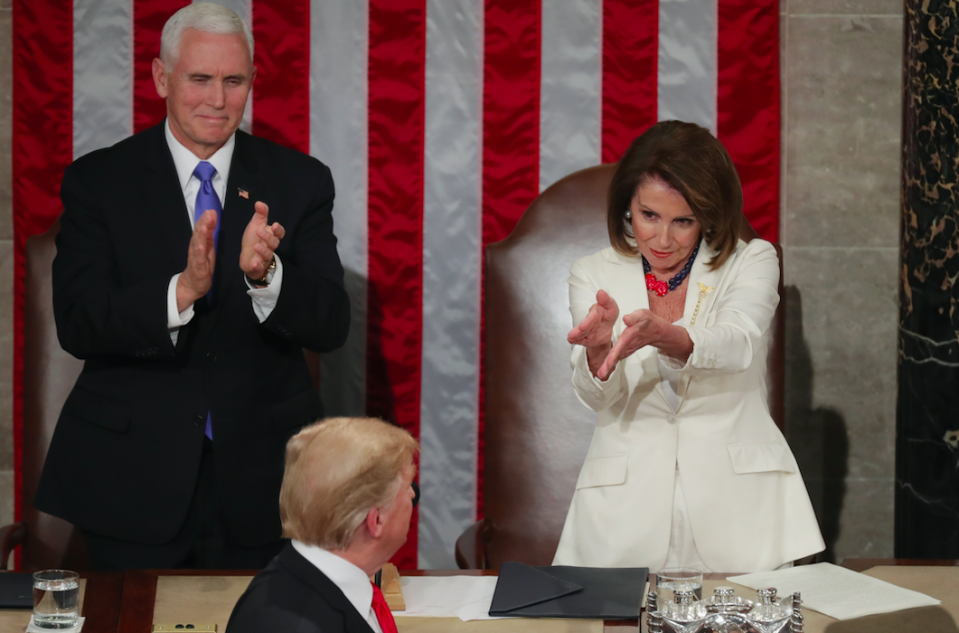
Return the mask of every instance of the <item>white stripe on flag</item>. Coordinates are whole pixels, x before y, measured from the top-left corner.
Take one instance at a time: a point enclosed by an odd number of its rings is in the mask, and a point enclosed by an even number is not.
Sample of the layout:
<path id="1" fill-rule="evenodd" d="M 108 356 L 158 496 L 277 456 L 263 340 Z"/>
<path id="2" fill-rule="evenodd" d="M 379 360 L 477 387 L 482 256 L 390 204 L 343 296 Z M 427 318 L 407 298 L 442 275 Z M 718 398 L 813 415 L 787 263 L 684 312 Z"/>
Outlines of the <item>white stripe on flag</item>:
<path id="1" fill-rule="evenodd" d="M 351 303 L 351 326 L 345 346 L 339 350 L 321 355 L 321 391 L 327 415 L 359 415 L 365 411 L 368 234 L 367 229 L 367 77 L 368 17 L 367 3 L 353 0 L 311 0 L 310 103 L 310 153 L 328 165 L 332 171 L 336 190 L 334 209 L 334 230 L 338 240 L 338 252 L 344 267 L 346 287 Z"/>
<path id="2" fill-rule="evenodd" d="M 455 568 L 453 554 L 456 537 L 475 520 L 480 304 L 481 230 L 480 170 L 483 0 L 427 0 L 426 89 L 423 243 L 423 317 L 420 438 L 422 449 L 420 464 L 421 501 L 419 505 L 418 562 L 419 568 Z"/>
<path id="3" fill-rule="evenodd" d="M 236 13 L 252 28 L 252 0 L 215 0 L 219 4 L 229 8 Z M 246 104 L 242 122 L 240 127 L 244 132 L 251 133 L 252 129 L 253 107 L 253 96 L 252 89 Z M 194 3 L 209 0 L 193 0 Z"/>
<path id="4" fill-rule="evenodd" d="M 565 0 L 561 2 L 542 2 L 540 137 L 540 157 L 539 188 L 540 192 L 569 173 L 600 163 L 601 26 L 602 0 Z"/>
<path id="5" fill-rule="evenodd" d="M 700 124 L 716 135 L 717 51 L 717 9 L 716 0 L 660 0 L 659 19 L 658 100 L 658 120 L 676 119 Z"/>
<path id="6" fill-rule="evenodd" d="M 77 158 L 95 150 L 115 144 L 132 134 L 132 75 L 133 71 L 132 38 L 132 0 L 74 0 L 73 8 L 74 22 L 73 157 Z"/>

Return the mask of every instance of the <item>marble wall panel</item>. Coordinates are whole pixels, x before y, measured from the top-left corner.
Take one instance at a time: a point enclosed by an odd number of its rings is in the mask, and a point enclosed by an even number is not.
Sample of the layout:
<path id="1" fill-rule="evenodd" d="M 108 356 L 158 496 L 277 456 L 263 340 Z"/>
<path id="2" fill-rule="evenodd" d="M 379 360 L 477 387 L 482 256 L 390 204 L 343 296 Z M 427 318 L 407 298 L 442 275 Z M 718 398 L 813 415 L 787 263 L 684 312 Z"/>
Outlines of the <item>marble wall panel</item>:
<path id="1" fill-rule="evenodd" d="M 839 540 L 852 524 L 851 504 L 842 482 L 847 481 L 875 482 L 888 488 L 891 499 L 894 467 L 896 382 L 897 291 L 896 284 L 898 249 L 833 249 L 785 247 L 784 254 L 787 317 L 786 388 L 786 434 L 802 470 L 827 541 L 837 556 L 841 544 L 848 556 L 852 541 Z M 881 537 L 870 537 L 871 548 L 881 545 L 892 552 L 892 506 L 883 504 L 873 507 L 873 522 L 889 528 Z M 856 512 L 861 516 L 869 506 L 857 506 Z"/>
<path id="2" fill-rule="evenodd" d="M 898 220 L 902 17 L 800 16 L 788 16 L 788 67 L 785 78 L 789 95 L 785 117 L 786 173 L 788 182 L 783 219 L 787 226 L 790 246 L 894 246 L 898 244 Z"/>
<path id="3" fill-rule="evenodd" d="M 785 5 L 785 10 L 794 15 L 858 15 L 886 15 L 901 16 L 903 12 L 903 0 L 788 0 L 781 4 L 781 9 Z"/>
<path id="4" fill-rule="evenodd" d="M 840 533 L 835 548 L 837 560 L 854 557 L 865 558 L 891 558 L 894 554 L 892 538 L 893 528 L 894 479 L 860 479 L 850 478 L 845 481 L 846 501 L 843 509 Z"/>
<path id="5" fill-rule="evenodd" d="M 959 69 L 955 63 L 959 26 L 959 10 L 954 2 L 906 1 L 907 37 L 905 51 L 908 74 L 905 84 L 906 102 L 902 174 L 902 276 L 900 304 L 900 354 L 898 416 L 896 522 L 896 555 L 906 558 L 959 558 L 959 394 L 955 391 L 959 376 L 959 287 L 955 284 L 959 273 L 959 193 L 959 128 L 955 116 L 959 108 Z"/>
<path id="6" fill-rule="evenodd" d="M 852 556 L 891 556 L 893 551 L 897 318 L 898 310 L 897 284 L 899 227 L 899 154 L 901 121 L 902 3 L 890 0 L 783 0 L 781 33 L 783 125 L 781 236 L 786 288 L 786 434 L 800 464 L 827 543 L 827 561 Z"/>

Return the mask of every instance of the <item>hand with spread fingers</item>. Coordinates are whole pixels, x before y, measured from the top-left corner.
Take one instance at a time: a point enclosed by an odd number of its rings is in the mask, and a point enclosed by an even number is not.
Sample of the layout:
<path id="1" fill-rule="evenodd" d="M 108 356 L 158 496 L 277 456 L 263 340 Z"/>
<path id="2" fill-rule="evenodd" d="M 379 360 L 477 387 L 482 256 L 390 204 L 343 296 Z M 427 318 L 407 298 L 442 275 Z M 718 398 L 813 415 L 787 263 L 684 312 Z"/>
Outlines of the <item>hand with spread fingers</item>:
<path id="1" fill-rule="evenodd" d="M 586 317 L 568 333 L 568 343 L 576 345 L 581 345 L 587 348 L 587 359 L 591 370 L 595 375 L 600 366 L 606 358 L 611 346 L 612 333 L 613 327 L 619 315 L 619 308 L 614 299 L 605 291 L 601 289 L 596 294 L 596 303 L 590 309 Z"/>
<path id="2" fill-rule="evenodd" d="M 211 209 L 204 212 L 200 219 L 195 225 L 188 249 L 187 266 L 178 279 L 176 288 L 177 308 L 181 312 L 208 292 L 212 284 L 216 258 L 216 254 L 214 242 L 214 232 L 217 222 L 217 212 Z"/>
<path id="3" fill-rule="evenodd" d="M 623 322 L 627 326 L 594 375 L 605 381 L 613 371 L 619 361 L 627 358 L 640 349 L 646 346 L 661 341 L 664 327 L 673 327 L 664 319 L 644 308 L 623 316 Z"/>
<path id="4" fill-rule="evenodd" d="M 256 279 L 262 278 L 274 257 L 274 252 L 285 235 L 285 229 L 278 223 L 269 224 L 268 219 L 269 208 L 267 204 L 259 201 L 255 203 L 255 212 L 243 233 L 240 258 L 240 267 L 249 278 Z"/>

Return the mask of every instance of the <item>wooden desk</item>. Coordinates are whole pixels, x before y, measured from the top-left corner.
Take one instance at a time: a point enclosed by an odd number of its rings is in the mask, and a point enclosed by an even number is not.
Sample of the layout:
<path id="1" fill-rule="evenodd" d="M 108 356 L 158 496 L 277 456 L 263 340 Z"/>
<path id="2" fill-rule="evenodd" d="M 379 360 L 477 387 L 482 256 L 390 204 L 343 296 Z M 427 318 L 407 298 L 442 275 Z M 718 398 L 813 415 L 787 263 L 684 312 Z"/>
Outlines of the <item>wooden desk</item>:
<path id="1" fill-rule="evenodd" d="M 160 577 L 179 576 L 188 576 L 197 577 L 198 587 L 202 587 L 202 577 L 237 577 L 238 583 L 245 577 L 247 585 L 256 572 L 247 570 L 225 571 L 190 570 L 128 570 L 123 576 L 123 595 L 118 630 L 124 633 L 149 633 L 154 620 L 154 608 L 157 598 L 157 584 Z M 496 575 L 496 572 L 480 570 L 435 570 L 426 571 L 401 571 L 402 576 L 445 576 L 464 575 L 483 576 Z M 604 631 L 612 633 L 632 633 L 638 631 L 638 621 L 608 621 L 604 623 Z M 229 614 L 226 613 L 196 621 L 206 623 L 214 621 L 219 624 L 219 632 L 223 633 Z"/>
<path id="2" fill-rule="evenodd" d="M 86 618 L 82 633 L 116 633 L 121 609 L 121 596 L 123 581 L 123 574 L 116 572 L 81 572 L 82 591 L 81 615 Z M 0 609 L 0 630 L 22 631 L 29 622 L 31 611 L 27 609 Z M 19 628 L 8 628 L 12 626 Z"/>
<path id="3" fill-rule="evenodd" d="M 83 633 L 113 633 L 118 630 L 127 633 L 148 633 L 154 621 L 154 606 L 156 601 L 158 580 L 161 576 L 236 577 L 238 582 L 249 581 L 256 572 L 251 570 L 230 571 L 180 570 L 130 570 L 122 574 L 92 573 L 81 574 L 87 581 L 82 611 L 88 619 Z M 959 566 L 959 561 L 953 560 L 944 561 L 892 559 L 846 559 L 841 565 L 855 571 L 863 571 L 879 566 Z M 444 570 L 440 571 L 404 571 L 403 576 L 495 575 L 495 572 L 472 570 Z M 638 630 L 637 621 L 606 621 L 604 626 L 605 633 L 631 633 Z M 704 579 L 719 581 L 734 573 L 726 574 L 706 574 Z M 225 629 L 226 614 L 216 621 L 221 620 L 220 633 Z"/>

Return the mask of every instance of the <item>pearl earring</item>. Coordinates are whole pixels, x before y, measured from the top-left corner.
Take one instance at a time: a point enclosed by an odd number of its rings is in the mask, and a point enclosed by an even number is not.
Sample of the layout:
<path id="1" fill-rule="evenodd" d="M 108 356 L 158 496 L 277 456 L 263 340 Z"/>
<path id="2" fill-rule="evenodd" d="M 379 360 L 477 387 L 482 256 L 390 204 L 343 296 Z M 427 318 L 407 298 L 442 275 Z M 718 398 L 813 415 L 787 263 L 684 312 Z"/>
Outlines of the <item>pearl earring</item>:
<path id="1" fill-rule="evenodd" d="M 632 216 L 632 214 L 630 210 L 628 208 L 625 212 L 625 216 L 626 220 L 631 220 Z"/>

